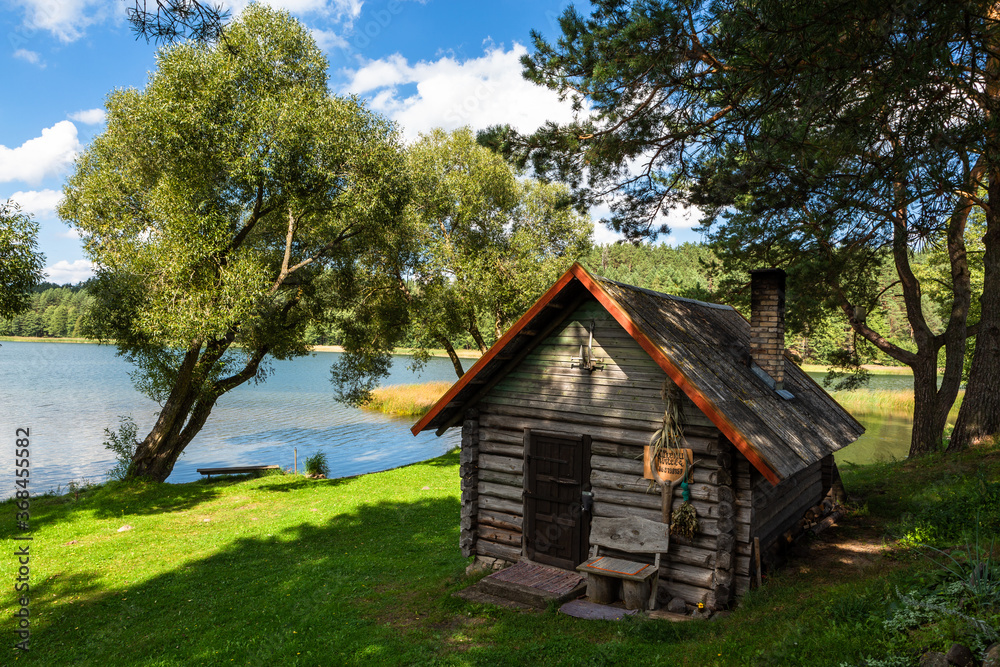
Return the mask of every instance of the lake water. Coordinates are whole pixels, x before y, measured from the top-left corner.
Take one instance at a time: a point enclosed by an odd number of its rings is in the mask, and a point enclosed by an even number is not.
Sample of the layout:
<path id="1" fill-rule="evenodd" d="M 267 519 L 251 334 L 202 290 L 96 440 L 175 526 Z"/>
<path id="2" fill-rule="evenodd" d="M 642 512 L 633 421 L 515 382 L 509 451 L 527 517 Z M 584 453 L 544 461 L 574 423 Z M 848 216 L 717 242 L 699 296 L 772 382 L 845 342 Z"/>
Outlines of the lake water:
<path id="1" fill-rule="evenodd" d="M 196 468 L 256 464 L 276 464 L 290 469 L 297 447 L 300 470 L 306 457 L 318 451 L 326 452 L 332 478 L 382 470 L 438 456 L 460 444 L 460 433 L 455 428 L 439 438 L 428 432 L 414 438 L 408 429 L 416 419 L 391 417 L 381 413 L 345 407 L 334 400 L 328 372 L 338 353 L 320 352 L 308 357 L 273 364 L 274 373 L 261 385 L 244 385 L 221 397 L 207 424 L 179 459 L 168 481 L 185 482 L 200 478 Z M 0 473 L 12 482 L 0 484 L 0 497 L 6 497 L 13 486 L 15 428 L 31 428 L 31 486 L 37 493 L 66 486 L 70 481 L 104 481 L 106 471 L 114 465 L 113 455 L 103 447 L 105 428 L 118 429 L 118 415 L 131 415 L 137 423 L 140 437 L 149 431 L 159 406 L 134 390 L 129 375 L 130 365 L 116 356 L 114 347 L 72 343 L 4 342 L 0 348 Z M 883 458 L 904 458 L 909 448 L 910 420 L 870 415 L 857 416 L 869 431 L 857 442 L 838 453 L 837 460 L 864 463 Z M 433 358 L 419 376 L 407 369 L 408 357 L 397 357 L 386 385 L 456 379 L 449 359 Z M 913 388 L 909 376 L 874 376 L 872 388 L 899 389 Z"/>
<path id="2" fill-rule="evenodd" d="M 866 432 L 854 443 L 835 453 L 835 459 L 840 463 L 846 462 L 861 464 L 882 460 L 905 459 L 909 451 L 912 426 L 910 418 L 869 413 L 860 413 L 853 416 L 866 427 Z M 909 375 L 872 374 L 868 388 L 874 390 L 900 390 L 913 391 L 913 378 Z M 810 372 L 810 376 L 822 385 L 822 379 L 827 374 Z"/>
<path id="3" fill-rule="evenodd" d="M 391 417 L 382 413 L 345 407 L 335 401 L 328 372 L 338 353 L 319 352 L 307 357 L 273 363 L 273 373 L 265 383 L 244 385 L 221 397 L 206 424 L 181 456 L 167 481 L 186 482 L 200 478 L 196 468 L 242 465 L 276 464 L 288 469 L 293 466 L 293 450 L 297 448 L 300 471 L 306 457 L 320 450 L 326 453 L 332 478 L 388 469 L 441 455 L 460 444 L 460 433 L 454 428 L 438 439 L 432 432 L 413 437 L 408 428 L 417 420 Z M 159 406 L 135 390 L 128 375 L 132 366 L 116 356 L 114 347 L 86 344 L 27 342 L 3 342 L 0 348 L 0 474 L 12 481 L 0 484 L 0 497 L 7 497 L 13 484 L 15 429 L 30 427 L 32 486 L 35 493 L 66 486 L 72 480 L 104 481 L 106 471 L 114 465 L 114 455 L 103 447 L 105 428 L 118 429 L 118 415 L 132 415 L 142 438 L 152 425 Z M 432 358 L 419 376 L 407 369 L 409 357 L 397 357 L 386 385 L 456 379 L 449 359 Z"/>

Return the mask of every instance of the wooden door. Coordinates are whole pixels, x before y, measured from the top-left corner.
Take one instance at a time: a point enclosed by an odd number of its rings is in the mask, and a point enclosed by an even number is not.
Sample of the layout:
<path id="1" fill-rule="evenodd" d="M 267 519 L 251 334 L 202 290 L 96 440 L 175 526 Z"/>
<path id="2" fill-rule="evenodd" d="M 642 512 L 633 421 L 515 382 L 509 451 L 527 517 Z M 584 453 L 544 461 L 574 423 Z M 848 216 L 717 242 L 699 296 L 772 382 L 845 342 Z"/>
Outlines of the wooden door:
<path id="1" fill-rule="evenodd" d="M 526 430 L 524 438 L 525 445 L 524 520 L 525 556 L 534 561 L 568 569 L 572 569 L 585 560 L 588 548 L 589 515 L 582 508 L 583 492 L 589 488 L 590 462 L 590 437 Z"/>

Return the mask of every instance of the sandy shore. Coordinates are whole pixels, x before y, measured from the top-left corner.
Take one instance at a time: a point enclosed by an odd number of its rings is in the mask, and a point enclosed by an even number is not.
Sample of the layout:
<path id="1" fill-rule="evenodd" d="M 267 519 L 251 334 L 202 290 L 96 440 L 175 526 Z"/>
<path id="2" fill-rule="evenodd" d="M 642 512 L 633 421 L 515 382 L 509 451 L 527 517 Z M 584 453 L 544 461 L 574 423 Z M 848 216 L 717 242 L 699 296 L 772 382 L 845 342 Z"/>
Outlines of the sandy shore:
<path id="1" fill-rule="evenodd" d="M 344 352 L 344 347 L 336 345 L 313 345 L 310 349 L 315 352 Z M 482 355 L 476 350 L 472 350 L 460 349 L 456 351 L 459 358 L 466 359 L 478 359 Z M 432 357 L 448 357 L 447 351 L 439 349 L 433 349 L 429 351 Z M 410 348 L 397 348 L 392 354 L 409 356 L 414 351 Z"/>

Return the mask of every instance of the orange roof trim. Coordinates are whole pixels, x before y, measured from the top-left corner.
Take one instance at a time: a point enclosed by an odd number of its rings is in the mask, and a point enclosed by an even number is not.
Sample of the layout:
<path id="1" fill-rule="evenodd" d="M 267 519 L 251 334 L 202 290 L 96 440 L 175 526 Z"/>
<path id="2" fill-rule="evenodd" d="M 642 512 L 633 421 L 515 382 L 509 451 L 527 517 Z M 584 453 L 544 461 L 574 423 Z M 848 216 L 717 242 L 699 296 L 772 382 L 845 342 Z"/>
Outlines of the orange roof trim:
<path id="1" fill-rule="evenodd" d="M 544 309 L 575 277 L 574 269 L 580 265 L 575 263 L 498 341 L 452 386 L 452 387 L 431 409 L 428 413 L 411 428 L 411 432 L 415 435 L 422 431 L 494 357 L 498 355 L 511 340 L 520 333 L 534 317 Z M 578 267 L 585 272 L 582 266 Z"/>
<path id="2" fill-rule="evenodd" d="M 685 375 L 643 331 L 639 326 L 604 289 L 582 265 L 574 263 L 566 273 L 511 327 L 509 331 L 488 350 L 452 387 L 410 431 L 415 435 L 420 432 L 437 417 L 476 376 L 516 336 L 561 292 L 574 280 L 578 281 L 614 318 L 671 379 L 759 471 L 774 485 L 782 481 L 775 471 L 765 462 L 757 451 L 709 399 L 693 385 Z"/>

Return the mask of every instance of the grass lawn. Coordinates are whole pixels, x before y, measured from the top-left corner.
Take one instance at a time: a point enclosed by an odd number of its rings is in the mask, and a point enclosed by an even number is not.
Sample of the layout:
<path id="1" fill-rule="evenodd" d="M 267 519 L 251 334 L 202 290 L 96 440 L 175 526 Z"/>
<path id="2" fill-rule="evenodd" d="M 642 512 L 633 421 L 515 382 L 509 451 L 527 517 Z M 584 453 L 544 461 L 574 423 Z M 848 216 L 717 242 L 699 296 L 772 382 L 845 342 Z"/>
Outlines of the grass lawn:
<path id="1" fill-rule="evenodd" d="M 31 507 L 31 652 L 13 650 L 14 512 L 13 502 L 2 503 L 5 549 L 0 568 L 7 583 L 0 615 L 7 644 L 1 661 L 7 665 L 360 665 L 432 664 L 451 665 L 860 665 L 868 658 L 898 657 L 912 665 L 925 649 L 947 650 L 952 639 L 967 638 L 966 623 L 958 618 L 915 622 L 914 627 L 886 628 L 902 608 L 896 591 L 934 592 L 950 575 L 915 550 L 898 544 L 894 538 L 922 536 L 942 547 L 961 542 L 961 528 L 976 524 L 968 515 L 991 492 L 998 496 L 979 517 L 985 534 L 998 532 L 1000 453 L 994 450 L 957 456 L 936 455 L 917 462 L 868 466 L 843 471 L 849 494 L 855 497 L 853 514 L 806 547 L 726 619 L 681 624 L 638 619 L 615 623 L 572 619 L 555 611 L 521 612 L 464 602 L 450 594 L 472 582 L 459 551 L 458 453 L 391 471 L 341 480 L 308 480 L 294 475 L 217 479 L 177 485 L 107 485 L 64 496 L 34 498 Z M 964 608 L 967 615 L 988 614 L 996 625 L 997 610 Z"/>

